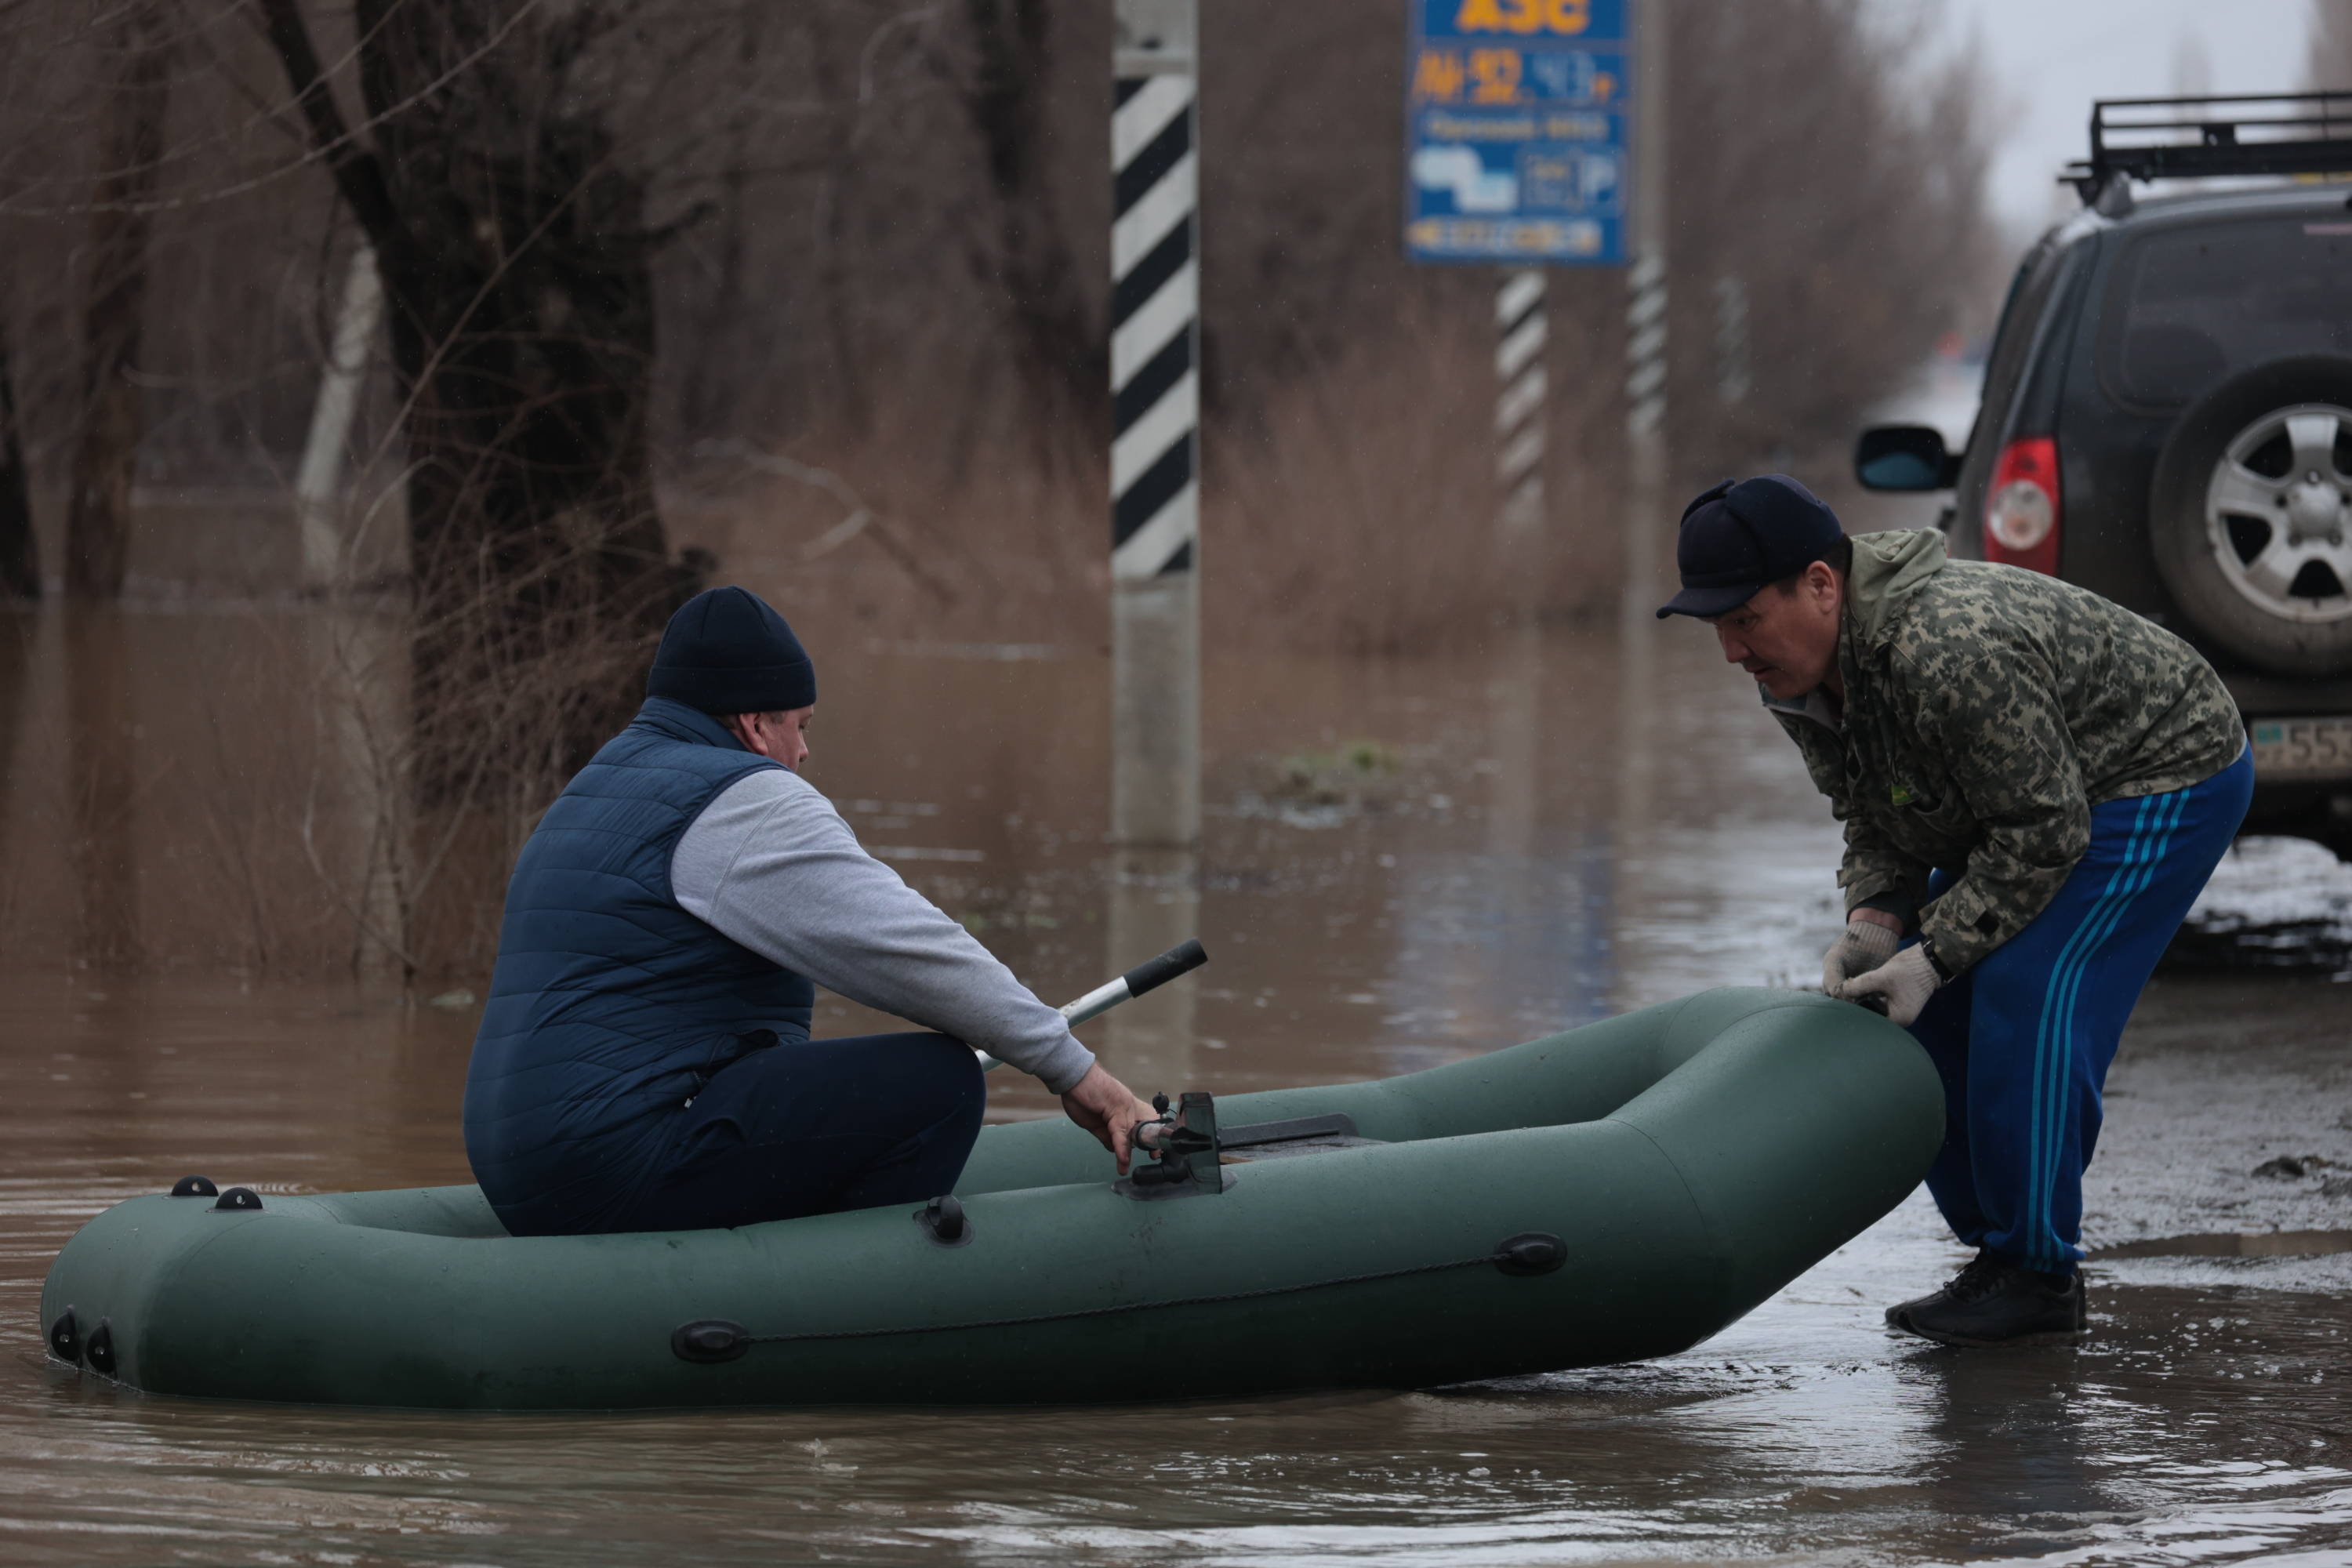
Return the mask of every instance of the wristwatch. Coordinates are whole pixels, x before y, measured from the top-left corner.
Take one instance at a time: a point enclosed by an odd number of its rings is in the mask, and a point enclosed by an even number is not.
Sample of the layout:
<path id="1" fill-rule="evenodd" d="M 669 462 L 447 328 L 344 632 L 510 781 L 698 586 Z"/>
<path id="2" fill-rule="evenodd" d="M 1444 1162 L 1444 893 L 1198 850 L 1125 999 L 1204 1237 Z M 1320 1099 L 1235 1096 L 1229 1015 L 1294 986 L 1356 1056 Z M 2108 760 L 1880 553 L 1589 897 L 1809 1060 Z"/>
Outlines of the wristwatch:
<path id="1" fill-rule="evenodd" d="M 1937 952 L 1932 937 L 1922 935 L 1918 940 L 1917 946 L 1926 958 L 1940 984 L 1948 984 L 1955 977 L 1954 973 L 1948 966 Z"/>

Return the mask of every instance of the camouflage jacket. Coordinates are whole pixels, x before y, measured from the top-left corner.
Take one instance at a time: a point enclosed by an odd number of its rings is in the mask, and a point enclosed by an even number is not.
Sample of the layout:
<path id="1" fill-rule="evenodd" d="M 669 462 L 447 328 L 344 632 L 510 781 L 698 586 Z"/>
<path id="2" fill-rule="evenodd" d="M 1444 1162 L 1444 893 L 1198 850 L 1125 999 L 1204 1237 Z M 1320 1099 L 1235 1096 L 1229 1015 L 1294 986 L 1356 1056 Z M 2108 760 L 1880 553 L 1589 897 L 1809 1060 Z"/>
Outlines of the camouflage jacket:
<path id="1" fill-rule="evenodd" d="M 2011 939 L 2049 904 L 2088 847 L 2092 805 L 2188 787 L 2230 765 L 2245 744 L 2241 716 L 2217 675 L 2198 653 L 2176 636 L 2084 589 L 2013 566 L 1948 560 L 1941 534 L 1927 529 L 1857 535 L 1838 655 L 1844 689 L 1842 718 L 1823 689 L 1796 702 L 1765 701 L 1801 748 L 1811 777 L 1846 828 L 1841 879 L 1848 909 L 1892 891 L 1909 894 L 1942 961 L 1957 973 Z M 1930 904 L 1927 875 L 1937 868 L 1957 879 Z"/>

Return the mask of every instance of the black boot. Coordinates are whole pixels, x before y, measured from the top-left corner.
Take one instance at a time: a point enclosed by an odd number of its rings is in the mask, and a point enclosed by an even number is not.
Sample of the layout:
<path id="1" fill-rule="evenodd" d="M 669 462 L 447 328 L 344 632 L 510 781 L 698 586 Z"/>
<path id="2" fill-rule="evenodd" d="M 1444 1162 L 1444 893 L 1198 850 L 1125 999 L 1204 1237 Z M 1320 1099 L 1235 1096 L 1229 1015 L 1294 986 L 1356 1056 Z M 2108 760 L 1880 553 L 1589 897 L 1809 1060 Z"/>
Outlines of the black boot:
<path id="1" fill-rule="evenodd" d="M 2030 1270 L 1986 1249 L 1939 1292 L 1889 1310 L 1889 1325 L 1945 1343 L 1969 1347 L 2072 1344 L 2086 1323 L 2085 1299 L 2079 1273 L 2054 1275 Z"/>
<path id="2" fill-rule="evenodd" d="M 1927 1295 L 1890 1306 L 1885 1310 L 1884 1321 L 1888 1327 L 1906 1331 L 1906 1314 L 1946 1300 L 1954 1289 L 1965 1286 L 1973 1290 L 1975 1278 L 1988 1267 L 1998 1268 L 1998 1260 L 1989 1249 L 1980 1247 L 1977 1255 L 1951 1281 Z"/>

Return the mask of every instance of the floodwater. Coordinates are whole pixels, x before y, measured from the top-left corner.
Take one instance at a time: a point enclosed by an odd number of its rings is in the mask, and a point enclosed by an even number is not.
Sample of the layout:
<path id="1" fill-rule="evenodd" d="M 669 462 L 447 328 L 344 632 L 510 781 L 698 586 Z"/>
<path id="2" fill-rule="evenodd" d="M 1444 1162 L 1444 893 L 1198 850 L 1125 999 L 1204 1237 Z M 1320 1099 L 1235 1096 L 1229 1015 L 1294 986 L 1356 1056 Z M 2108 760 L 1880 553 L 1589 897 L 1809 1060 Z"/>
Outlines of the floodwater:
<path id="1" fill-rule="evenodd" d="M 1454 1389 L 1206 1404 L 1143 1402 L 1183 1390 L 1185 1345 L 1133 1369 L 1139 1405 L 1124 1410 L 828 1411 L 511 1417 L 268 1407 L 141 1397 L 45 1359 L 35 1309 L 48 1259 L 90 1213 L 194 1170 L 271 1193 L 464 1181 L 457 1104 L 477 1008 L 455 984 L 434 1006 L 365 988 L 150 963 L 130 971 L 62 962 L 12 968 L 0 1007 L 0 1559 L 12 1563 L 1528 1563 L 1745 1559 L 2173 1563 L 2352 1561 L 2352 1255 L 2131 1257 L 2093 1268 L 2093 1333 L 2079 1350 L 1959 1352 L 1887 1334 L 1882 1305 L 1933 1286 L 1962 1260 L 1919 1194 L 1717 1341 L 1657 1363 Z M 1104 668 L 1092 649 L 812 636 L 829 681 L 811 773 L 873 845 L 1057 1002 L 1149 953 L 1118 944 L 1196 917 L 1213 962 L 1196 979 L 1083 1031 L 1138 1089 L 1238 1090 L 1394 1074 L 1717 984 L 1805 983 L 1835 927 L 1835 833 L 1787 745 L 1694 626 L 1557 633 L 1449 661 L 1212 663 L 1206 687 L 1209 822 L 1195 910 L 1183 877 L 1107 881 L 1099 795 Z M 2304 846 L 2258 841 L 2230 863 L 2199 919 L 2204 945 L 2150 988 L 2116 1068 L 2087 1231 L 2104 1247 L 2192 1236 L 2352 1231 L 2352 874 Z M 185 668 L 171 639 L 221 641 L 236 626 L 184 616 L 137 628 L 150 667 Z M 10 855 L 68 868 L 21 789 L 5 826 Z M 1052 1113 L 1043 1091 L 1016 1079 L 995 1085 L 997 1119 Z M 142 755 L 169 773 L 173 715 L 153 698 Z M 125 798 L 150 840 L 169 823 L 169 785 Z M 829 1003 L 828 1033 L 870 1027 L 871 1016 Z M 140 909 L 169 902 L 161 848 Z"/>

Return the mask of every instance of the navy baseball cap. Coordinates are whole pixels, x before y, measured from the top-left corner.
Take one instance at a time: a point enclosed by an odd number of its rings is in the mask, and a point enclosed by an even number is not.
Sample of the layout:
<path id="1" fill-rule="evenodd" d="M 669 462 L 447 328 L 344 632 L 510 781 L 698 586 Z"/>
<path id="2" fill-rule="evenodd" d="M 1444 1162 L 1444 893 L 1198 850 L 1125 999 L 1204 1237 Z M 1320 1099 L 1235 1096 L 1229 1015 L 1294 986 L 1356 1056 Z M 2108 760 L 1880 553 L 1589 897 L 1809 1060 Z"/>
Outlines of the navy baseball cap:
<path id="1" fill-rule="evenodd" d="M 1795 479 L 1777 473 L 1742 480 L 1724 480 L 1695 499 L 1682 513 L 1676 555 L 1682 590 L 1655 614 L 1662 619 L 1673 615 L 1709 617 L 1723 615 L 1747 602 L 1766 585 L 1790 576 L 1829 553 L 1845 535 L 1833 512 Z"/>

